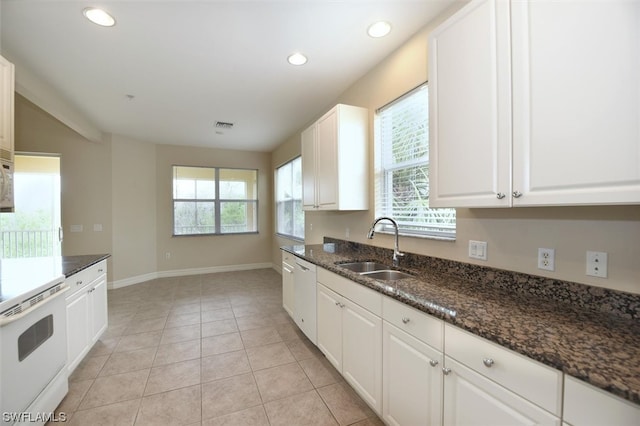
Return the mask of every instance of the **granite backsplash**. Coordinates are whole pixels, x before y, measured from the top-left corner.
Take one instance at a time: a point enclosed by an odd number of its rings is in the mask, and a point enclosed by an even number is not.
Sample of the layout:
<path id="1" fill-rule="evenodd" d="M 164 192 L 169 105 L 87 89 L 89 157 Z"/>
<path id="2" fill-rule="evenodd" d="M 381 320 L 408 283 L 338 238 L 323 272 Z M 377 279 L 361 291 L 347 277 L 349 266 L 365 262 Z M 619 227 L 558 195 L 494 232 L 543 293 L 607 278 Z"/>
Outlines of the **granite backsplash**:
<path id="1" fill-rule="evenodd" d="M 628 319 L 640 320 L 640 295 L 582 284 L 478 265 L 410 253 L 406 253 L 401 260 L 401 269 L 433 271 L 437 273 L 450 275 L 466 280 L 472 281 L 480 286 L 490 286 L 555 302 L 570 304 L 574 307 L 605 313 Z M 393 250 L 324 236 L 324 243 L 334 243 L 337 252 L 348 251 L 357 251 L 361 259 L 376 260 L 383 263 L 388 263 L 393 254 Z"/>

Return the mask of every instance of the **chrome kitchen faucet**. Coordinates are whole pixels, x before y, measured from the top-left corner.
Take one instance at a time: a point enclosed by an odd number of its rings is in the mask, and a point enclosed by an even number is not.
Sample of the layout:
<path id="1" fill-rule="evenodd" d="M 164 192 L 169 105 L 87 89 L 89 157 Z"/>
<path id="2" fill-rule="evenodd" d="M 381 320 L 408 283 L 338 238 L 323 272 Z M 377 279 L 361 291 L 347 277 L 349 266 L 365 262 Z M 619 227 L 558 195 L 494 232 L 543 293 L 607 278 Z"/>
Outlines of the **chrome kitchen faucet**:
<path id="1" fill-rule="evenodd" d="M 381 220 L 386 220 L 391 222 L 395 229 L 395 243 L 393 257 L 393 266 L 398 268 L 399 264 L 399 257 L 406 255 L 399 251 L 399 232 L 397 222 L 393 219 L 389 217 L 380 217 L 375 219 L 368 233 L 367 238 L 372 240 L 375 233 L 375 227 Z"/>

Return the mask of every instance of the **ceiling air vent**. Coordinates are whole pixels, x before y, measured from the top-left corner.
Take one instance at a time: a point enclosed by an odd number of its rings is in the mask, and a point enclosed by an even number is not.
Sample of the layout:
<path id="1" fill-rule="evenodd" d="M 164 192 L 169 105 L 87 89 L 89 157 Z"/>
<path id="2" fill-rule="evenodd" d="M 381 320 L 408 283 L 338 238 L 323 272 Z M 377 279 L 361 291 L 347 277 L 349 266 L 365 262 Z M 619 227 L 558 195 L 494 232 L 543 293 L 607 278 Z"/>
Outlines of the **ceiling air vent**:
<path id="1" fill-rule="evenodd" d="M 216 128 L 225 129 L 232 129 L 234 124 L 233 123 L 217 121 L 215 125 Z"/>

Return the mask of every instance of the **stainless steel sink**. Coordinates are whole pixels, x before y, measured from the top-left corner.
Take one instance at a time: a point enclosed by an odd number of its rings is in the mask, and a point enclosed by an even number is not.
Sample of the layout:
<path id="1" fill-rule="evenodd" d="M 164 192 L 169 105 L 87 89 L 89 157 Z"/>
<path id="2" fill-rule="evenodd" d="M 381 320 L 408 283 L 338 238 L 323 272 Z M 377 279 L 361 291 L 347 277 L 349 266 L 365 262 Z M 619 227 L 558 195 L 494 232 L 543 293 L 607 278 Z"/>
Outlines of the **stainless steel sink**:
<path id="1" fill-rule="evenodd" d="M 365 273 L 383 270 L 388 270 L 390 267 L 386 265 L 374 262 L 354 262 L 350 263 L 338 264 L 337 266 L 347 269 L 354 272 L 361 273 Z"/>
<path id="2" fill-rule="evenodd" d="M 375 262 L 352 262 L 350 263 L 338 264 L 338 266 L 368 277 L 373 279 L 382 280 L 395 280 L 414 277 L 412 275 L 399 271 L 390 269 L 389 265 L 382 264 Z"/>
<path id="3" fill-rule="evenodd" d="M 364 273 L 360 274 L 374 279 L 381 280 L 397 280 L 407 278 L 412 278 L 412 275 L 400 271 L 392 270 L 380 270 L 372 272 Z"/>

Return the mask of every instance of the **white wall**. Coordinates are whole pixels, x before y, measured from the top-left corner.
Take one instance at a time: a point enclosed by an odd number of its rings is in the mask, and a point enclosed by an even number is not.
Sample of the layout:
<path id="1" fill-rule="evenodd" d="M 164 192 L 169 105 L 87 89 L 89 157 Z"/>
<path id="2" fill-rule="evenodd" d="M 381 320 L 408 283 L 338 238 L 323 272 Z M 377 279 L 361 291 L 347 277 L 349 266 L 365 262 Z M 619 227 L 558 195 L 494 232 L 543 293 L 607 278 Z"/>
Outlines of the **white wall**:
<path id="1" fill-rule="evenodd" d="M 156 237 L 156 145 L 134 140 L 122 136 L 111 135 L 112 155 L 111 159 L 112 175 L 112 211 L 113 231 L 112 236 L 113 282 L 123 284 L 129 280 L 140 281 L 147 277 L 153 277 L 157 270 Z"/>

